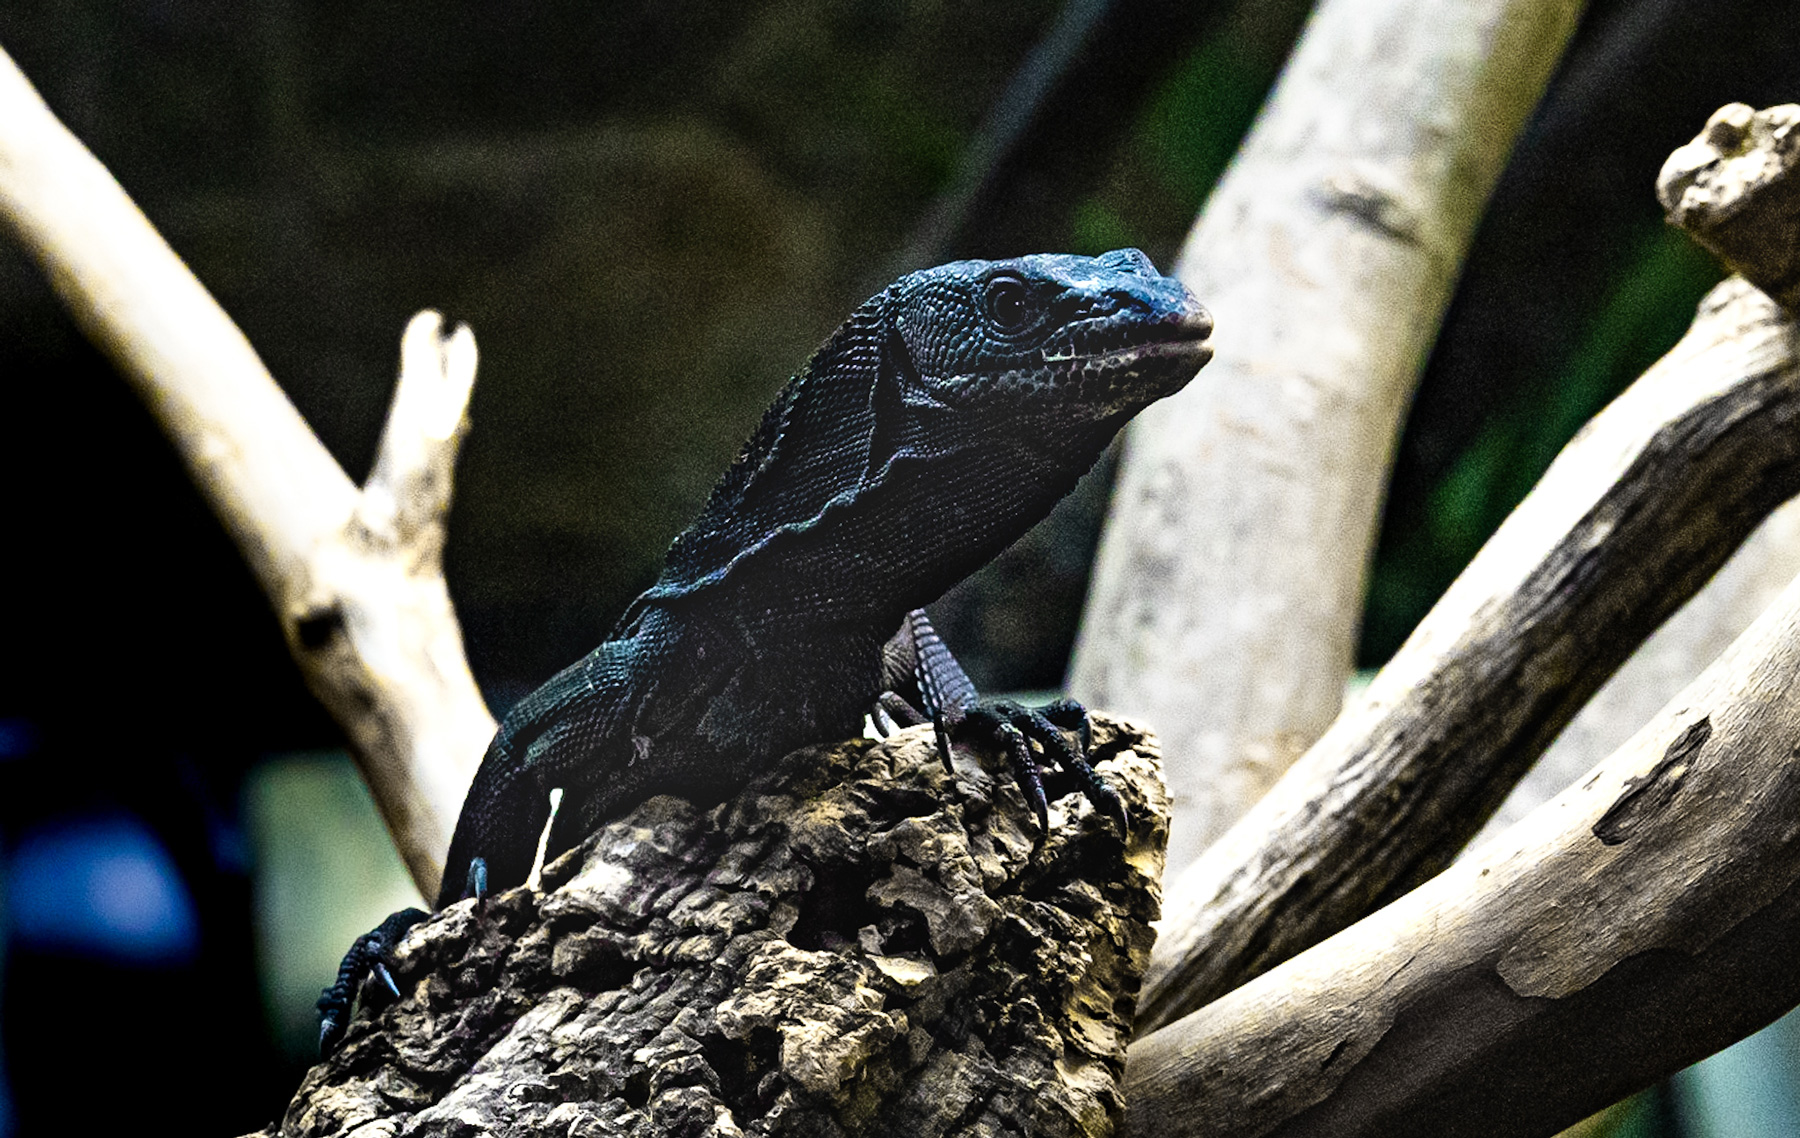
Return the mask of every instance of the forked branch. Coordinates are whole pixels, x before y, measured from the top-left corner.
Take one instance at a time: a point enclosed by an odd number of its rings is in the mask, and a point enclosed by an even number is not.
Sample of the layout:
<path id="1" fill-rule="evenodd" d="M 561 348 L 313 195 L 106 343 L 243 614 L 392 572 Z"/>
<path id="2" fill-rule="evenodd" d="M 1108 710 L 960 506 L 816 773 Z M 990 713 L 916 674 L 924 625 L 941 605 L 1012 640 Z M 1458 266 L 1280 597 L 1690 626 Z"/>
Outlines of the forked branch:
<path id="1" fill-rule="evenodd" d="M 1400 897 L 1446 861 L 1581 701 L 1800 481 L 1800 327 L 1790 312 L 1743 278 L 1731 278 L 1706 298 L 1686 339 L 1580 434 L 1373 685 L 1261 806 L 1174 886 L 1168 930 L 1181 950 L 1150 977 L 1140 1024 L 1171 1024 L 1134 1044 L 1127 1078 L 1135 1134 L 1507 1134 L 1548 1132 L 1758 1028 L 1800 1001 L 1785 949 L 1800 927 L 1800 863 L 1791 846 L 1799 789 L 1793 692 L 1800 679 L 1800 586 L 1793 587 L 1722 659 L 1591 776 L 1449 871 Z M 1762 138 L 1761 177 L 1736 181 L 1750 195 L 1791 186 L 1796 152 L 1778 126 L 1758 132 L 1746 121 L 1738 140 Z M 1782 258 L 1800 237 L 1796 212 L 1736 202 L 1731 210 L 1764 218 L 1760 241 Z M 1764 275 L 1752 241 L 1737 235 L 1744 271 Z M 1790 124 L 1800 115 L 1780 107 L 1755 119 Z"/>
<path id="2" fill-rule="evenodd" d="M 461 797 L 494 724 L 469 673 L 441 569 L 443 523 L 476 360 L 473 336 L 463 327 L 444 339 L 436 313 L 415 316 L 403 341 L 401 374 L 374 473 L 363 490 L 354 486 L 306 425 L 240 331 L 90 152 L 58 121 L 10 59 L 0 52 L 0 219 L 36 259 L 87 334 L 107 352 L 163 425 L 202 492 L 257 576 L 308 683 L 343 726 L 416 884 L 433 896 Z"/>

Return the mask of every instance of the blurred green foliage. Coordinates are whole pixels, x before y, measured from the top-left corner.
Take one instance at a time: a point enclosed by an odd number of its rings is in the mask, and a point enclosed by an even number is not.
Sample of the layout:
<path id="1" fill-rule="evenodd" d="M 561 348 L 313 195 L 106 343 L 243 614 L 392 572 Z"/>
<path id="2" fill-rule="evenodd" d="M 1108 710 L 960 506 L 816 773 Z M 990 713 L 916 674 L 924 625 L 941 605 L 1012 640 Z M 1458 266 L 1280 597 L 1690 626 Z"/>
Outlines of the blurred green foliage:
<path id="1" fill-rule="evenodd" d="M 1141 246 L 1166 268 L 1171 267 L 1177 248 L 1207 195 L 1224 171 L 1274 83 L 1311 5 L 1293 0 L 1240 4 L 1230 7 L 1217 27 L 1187 53 L 1134 123 L 1104 184 L 1081 203 L 1069 251 L 1094 254 L 1125 245 Z"/>
<path id="2" fill-rule="evenodd" d="M 1691 321 L 1697 301 L 1723 276 L 1716 262 L 1679 232 L 1657 224 L 1637 231 L 1633 253 L 1608 292 L 1590 312 L 1581 313 L 1579 336 L 1571 352 L 1555 362 L 1549 374 L 1520 385 L 1487 413 L 1479 429 L 1437 479 L 1421 489 L 1427 508 L 1423 526 L 1390 533 L 1372 572 L 1364 628 L 1365 658 L 1376 661 L 1389 655 L 1510 512 L 1525 497 L 1570 438 L 1679 339 Z"/>

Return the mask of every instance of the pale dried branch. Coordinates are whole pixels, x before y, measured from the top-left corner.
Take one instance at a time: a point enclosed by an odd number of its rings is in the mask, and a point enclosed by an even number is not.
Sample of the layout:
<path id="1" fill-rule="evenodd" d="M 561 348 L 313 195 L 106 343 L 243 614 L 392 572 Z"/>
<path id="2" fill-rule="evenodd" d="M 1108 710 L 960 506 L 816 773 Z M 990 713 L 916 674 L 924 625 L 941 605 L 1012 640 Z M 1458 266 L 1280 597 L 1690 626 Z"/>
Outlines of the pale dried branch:
<path id="1" fill-rule="evenodd" d="M 1264 801 L 1171 888 L 1164 944 L 1147 978 L 1142 1025 L 1163 1025 L 1324 938 L 1433 874 L 1462 846 L 1571 715 L 1661 621 L 1699 588 L 1772 509 L 1800 488 L 1800 332 L 1792 315 L 1742 278 L 1731 278 L 1708 295 L 1683 341 L 1580 433 L 1370 687 Z M 1765 242 L 1791 246 L 1800 236 L 1800 217 L 1763 210 Z M 1741 181 L 1749 194 L 1783 183 Z"/>
<path id="2" fill-rule="evenodd" d="M 1070 677 L 1075 697 L 1155 722 L 1164 741 L 1177 814 L 1168 864 L 1177 872 L 1223 831 L 1330 724 L 1350 668 L 1370 548 L 1395 436 L 1482 209 L 1522 124 L 1539 98 L 1583 7 L 1579 0 L 1326 0 L 1315 13 L 1274 95 L 1187 241 L 1177 271 L 1219 321 L 1219 354 L 1204 377 L 1133 423 Z"/>
<path id="3" fill-rule="evenodd" d="M 1568 719 L 1660 622 L 1703 584 L 1771 509 L 1800 489 L 1800 333 L 1786 311 L 1735 277 L 1709 294 L 1684 340 L 1579 434 L 1367 690 L 1262 802 L 1170 887 L 1162 940 L 1146 984 L 1142 1026 L 1165 1024 L 1346 926 L 1438 871 L 1462 847 Z"/>
<path id="4" fill-rule="evenodd" d="M 238 329 L 90 152 L 58 121 L 10 59 L 0 52 L 0 218 L 36 259 L 87 334 L 108 353 L 158 419 L 269 597 L 291 650 L 313 690 L 342 723 L 416 883 L 432 896 L 462 796 L 493 723 L 470 676 L 441 572 L 442 524 L 475 361 L 473 338 L 465 328 L 441 342 L 436 314 L 420 314 L 406 332 L 403 371 L 374 476 L 360 492 L 316 439 Z"/>
<path id="5" fill-rule="evenodd" d="M 1779 509 L 1693 600 L 1659 629 L 1578 715 L 1492 818 L 1483 835 L 1495 834 L 1544 803 L 1620 745 L 1756 619 L 1800 569 L 1800 502 Z M 1698 137 L 1672 154 L 1659 174 L 1657 191 L 1671 222 L 1685 229 L 1752 282 L 1793 310 L 1795 282 L 1780 283 L 1800 270 L 1795 244 L 1765 239 L 1768 233 L 1799 233 L 1800 183 L 1792 175 L 1800 156 L 1800 107 L 1786 106 L 1756 112 L 1740 103 L 1716 111 Z"/>
<path id="6" fill-rule="evenodd" d="M 1592 775 L 1456 866 L 1383 910 L 1199 1011 L 1133 1045 L 1128 1072 L 1131 1134 L 1147 1137 L 1257 1134 L 1359 1136 L 1548 1134 L 1758 1029 L 1800 1002 L 1800 972 L 1792 967 L 1792 946 L 1800 936 L 1800 761 L 1800 582 L 1726 654 Z"/>
<path id="7" fill-rule="evenodd" d="M 1800 792 L 1794 688 L 1800 683 L 1800 581 L 1721 658 L 1593 774 L 1440 876 L 1327 941 L 1133 1046 L 1128 1074 L 1133 1134 L 1503 1135 L 1548 1133 L 1764 1025 L 1800 1001 L 1790 950 L 1800 928 L 1800 862 L 1792 838 Z M 1432 809 L 1408 806 L 1422 851 L 1489 795 L 1478 790 L 1458 805 L 1439 772 L 1395 763 L 1367 746 L 1384 733 L 1391 749 L 1436 752 L 1440 766 L 1473 767 L 1484 778 L 1517 740 L 1546 731 L 1510 705 L 1580 688 L 1565 679 L 1595 665 L 1581 641 L 1638 635 L 1623 614 L 1643 599 L 1627 578 L 1641 574 L 1676 585 L 1655 607 L 1664 612 L 1697 575 L 1691 551 L 1668 563 L 1663 553 L 1695 540 L 1689 513 L 1739 519 L 1719 534 L 1727 548 L 1756 517 L 1749 503 L 1793 489 L 1792 453 L 1772 457 L 1752 437 L 1781 448 L 1798 424 L 1793 391 L 1800 382 L 1800 324 L 1767 294 L 1734 277 L 1708 298 L 1686 340 L 1579 437 L 1384 675 L 1363 710 L 1366 740 L 1319 764 L 1313 789 L 1328 812 L 1350 817 L 1361 791 L 1413 797 L 1417 780 L 1439 783 Z M 1727 108 L 1664 169 L 1663 194 L 1675 223 L 1703 225 L 1740 267 L 1782 292 L 1782 272 L 1800 238 L 1791 142 L 1761 123 L 1793 123 L 1795 115 Z M 1471 652 L 1470 629 L 1510 625 L 1518 646 L 1537 655 L 1535 668 L 1499 671 Z M 1583 598 L 1603 610 L 1575 640 L 1543 617 Z M 1391 832 L 1381 810 L 1365 819 L 1374 840 L 1343 842 L 1334 856 L 1357 864 Z M 1501 705 L 1488 736 L 1464 729 L 1476 708 L 1456 696 L 1469 689 Z M 1515 593 L 1496 587 L 1529 560 L 1533 531 L 1557 540 Z M 1737 576 L 1734 591 L 1753 597 L 1782 555 L 1777 548 Z M 1663 483 L 1663 501 L 1607 501 L 1644 476 Z M 1428 694 L 1408 724 L 1382 703 L 1412 686 Z M 1635 421 L 1658 430 L 1642 448 L 1603 445 Z M 1592 487 L 1635 452 L 1618 485 L 1592 502 Z M 1579 520 L 1566 537 L 1556 520 L 1559 493 Z M 1683 455 L 1684 440 L 1724 452 L 1713 462 Z M 1267 924 L 1251 933 L 1299 945 L 1292 929 Z M 1690 398 L 1692 411 L 1655 415 L 1656 391 L 1672 406 Z M 1681 629 L 1681 643 L 1703 645 L 1717 628 Z M 1713 167 L 1723 146 L 1751 177 Z M 1319 744 L 1354 732 L 1354 710 Z M 1669 508 L 1698 494 L 1715 497 L 1704 509 Z M 1649 542 L 1655 556 L 1618 557 Z M 1719 224 L 1753 216 L 1758 229 Z M 1598 455 L 1597 480 L 1578 475 Z"/>

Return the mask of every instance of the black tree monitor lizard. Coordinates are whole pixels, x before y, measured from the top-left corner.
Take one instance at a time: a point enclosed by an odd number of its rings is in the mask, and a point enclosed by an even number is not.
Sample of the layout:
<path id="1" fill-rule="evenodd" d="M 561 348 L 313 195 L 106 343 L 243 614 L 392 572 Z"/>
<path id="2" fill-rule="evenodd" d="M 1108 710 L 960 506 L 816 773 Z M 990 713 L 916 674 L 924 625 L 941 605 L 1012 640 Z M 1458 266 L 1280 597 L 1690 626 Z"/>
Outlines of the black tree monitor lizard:
<path id="1" fill-rule="evenodd" d="M 1002 746 L 1042 826 L 1047 810 L 1032 742 L 1079 780 L 1097 809 L 1123 819 L 1123 804 L 1086 761 L 1086 712 L 1069 700 L 1036 709 L 980 699 L 920 610 L 1019 537 L 1072 488 L 1133 413 L 1184 386 L 1210 357 L 1211 318 L 1179 281 L 1161 275 L 1141 252 L 1129 248 L 1101 256 L 1035 255 L 1012 260 L 958 262 L 905 276 L 860 306 L 786 386 L 695 522 L 672 542 L 660 579 L 632 603 L 610 638 L 524 699 L 506 716 L 480 764 L 456 825 L 436 906 L 526 881 L 550 810 L 550 790 L 564 790 L 546 847 L 549 858 L 572 847 L 611 816 L 658 792 L 713 802 L 737 790 L 774 759 L 802 745 L 856 735 L 872 710 L 879 723 L 934 721 L 946 764 L 952 737 L 981 736 Z M 358 940 L 320 1001 L 322 1049 L 341 1038 L 355 988 L 371 973 L 392 987 L 384 962 L 402 933 L 427 915 L 410 908 Z"/>

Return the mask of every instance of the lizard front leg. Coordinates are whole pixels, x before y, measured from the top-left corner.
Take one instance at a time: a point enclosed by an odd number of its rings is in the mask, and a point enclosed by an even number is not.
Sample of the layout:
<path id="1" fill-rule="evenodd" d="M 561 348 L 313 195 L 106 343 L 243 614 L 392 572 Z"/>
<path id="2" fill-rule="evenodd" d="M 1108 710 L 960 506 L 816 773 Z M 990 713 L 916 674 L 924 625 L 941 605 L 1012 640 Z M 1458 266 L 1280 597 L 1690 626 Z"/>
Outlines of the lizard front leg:
<path id="1" fill-rule="evenodd" d="M 1097 810 L 1127 828 L 1128 815 L 1121 797 L 1093 768 L 1089 760 L 1093 736 L 1085 708 L 1077 701 L 1063 698 L 1035 708 L 1009 700 L 983 698 L 931 624 L 923 608 L 909 612 L 900 631 L 884 652 L 885 679 L 896 682 L 895 664 L 910 657 L 913 684 L 925 712 L 916 720 L 933 722 L 940 755 L 948 771 L 954 738 L 972 736 L 1005 749 L 1014 776 L 1043 829 L 1048 830 L 1048 808 L 1038 751 L 1074 776 Z M 877 708 L 893 722 L 899 723 L 910 706 L 891 682 Z"/>
<path id="2" fill-rule="evenodd" d="M 490 744 L 468 792 L 451 844 L 435 909 L 440 910 L 464 898 L 523 884 L 530 874 L 540 838 L 550 814 L 549 790 L 573 779 L 597 752 L 604 754 L 616 720 L 629 695 L 619 687 L 626 670 L 606 665 L 630 647 L 614 640 L 558 674 L 511 710 Z M 396 913 L 356 941 L 344 957 L 334 983 L 323 991 L 319 1000 L 321 1053 L 333 1051 L 348 1026 L 352 1005 L 368 979 L 377 979 L 391 996 L 399 993 L 389 971 L 395 949 L 405 933 L 430 915 L 416 908 Z"/>

